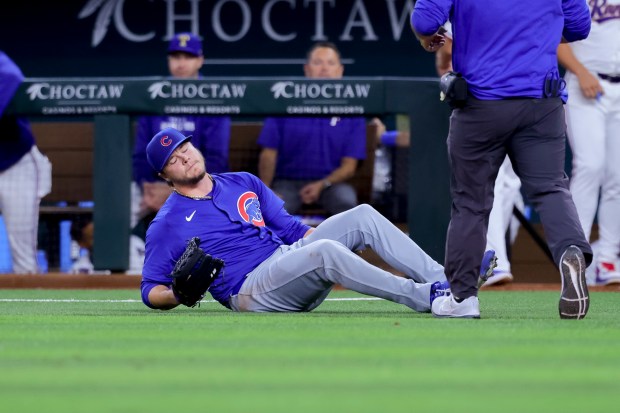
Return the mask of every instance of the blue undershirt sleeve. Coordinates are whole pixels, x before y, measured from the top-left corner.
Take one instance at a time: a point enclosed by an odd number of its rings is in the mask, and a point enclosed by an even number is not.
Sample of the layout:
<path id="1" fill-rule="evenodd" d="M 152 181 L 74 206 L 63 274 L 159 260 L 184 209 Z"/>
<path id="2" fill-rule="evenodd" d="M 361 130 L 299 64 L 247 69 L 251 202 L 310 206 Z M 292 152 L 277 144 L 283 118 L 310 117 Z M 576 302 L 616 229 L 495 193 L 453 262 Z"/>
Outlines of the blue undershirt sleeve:
<path id="1" fill-rule="evenodd" d="M 150 302 L 148 298 L 150 292 L 154 287 L 158 285 L 159 284 L 148 282 L 142 281 L 141 286 L 141 295 L 142 301 L 145 305 L 149 307 L 149 308 L 156 309 Z"/>

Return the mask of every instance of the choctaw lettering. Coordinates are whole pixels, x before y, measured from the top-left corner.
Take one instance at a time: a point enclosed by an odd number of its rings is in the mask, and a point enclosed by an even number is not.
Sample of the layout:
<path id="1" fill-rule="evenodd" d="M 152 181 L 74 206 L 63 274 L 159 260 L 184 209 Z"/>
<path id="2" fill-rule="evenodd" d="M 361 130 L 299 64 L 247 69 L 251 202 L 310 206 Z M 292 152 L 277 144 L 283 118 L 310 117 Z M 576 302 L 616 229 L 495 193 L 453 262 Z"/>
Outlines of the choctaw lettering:
<path id="1" fill-rule="evenodd" d="M 105 85 L 91 84 L 66 85 L 60 84 L 51 85 L 48 83 L 35 83 L 27 89 L 30 100 L 41 99 L 39 100 L 60 99 L 116 99 L 122 96 L 124 85 L 120 84 L 109 84 Z"/>
<path id="2" fill-rule="evenodd" d="M 247 84 L 229 84 L 207 83 L 175 83 L 167 81 L 153 83 L 148 89 L 151 99 L 160 98 L 204 98 L 202 99 L 217 98 L 223 99 L 232 98 L 243 98 L 245 94 Z"/>

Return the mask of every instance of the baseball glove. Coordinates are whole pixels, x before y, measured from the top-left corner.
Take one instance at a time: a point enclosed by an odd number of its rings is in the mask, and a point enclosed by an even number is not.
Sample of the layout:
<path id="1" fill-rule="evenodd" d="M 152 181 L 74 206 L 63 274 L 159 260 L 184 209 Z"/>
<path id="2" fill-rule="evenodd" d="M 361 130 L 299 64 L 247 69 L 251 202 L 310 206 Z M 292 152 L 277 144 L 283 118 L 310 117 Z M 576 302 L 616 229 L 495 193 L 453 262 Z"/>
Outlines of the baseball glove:
<path id="1" fill-rule="evenodd" d="M 224 262 L 220 259 L 214 258 L 210 255 L 205 253 L 199 246 L 200 241 L 198 237 L 194 237 L 189 241 L 185 250 L 177 262 L 170 276 L 173 278 L 172 289 L 174 294 L 181 304 L 190 307 L 196 306 L 205 295 L 210 286 L 224 266 Z"/>

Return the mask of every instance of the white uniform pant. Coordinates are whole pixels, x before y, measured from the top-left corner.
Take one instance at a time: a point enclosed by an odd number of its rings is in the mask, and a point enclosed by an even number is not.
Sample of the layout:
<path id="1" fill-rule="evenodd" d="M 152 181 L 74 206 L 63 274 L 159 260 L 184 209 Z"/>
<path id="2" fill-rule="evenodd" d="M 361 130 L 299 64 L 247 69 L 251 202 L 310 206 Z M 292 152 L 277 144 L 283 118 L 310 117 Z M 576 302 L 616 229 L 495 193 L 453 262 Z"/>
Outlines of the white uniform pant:
<path id="1" fill-rule="evenodd" d="M 283 246 L 248 275 L 238 294 L 230 299 L 231 308 L 236 311 L 271 312 L 309 311 L 317 307 L 326 297 L 335 283 L 353 291 L 403 304 L 417 311 L 430 312 L 430 283 L 446 279 L 442 266 L 435 261 L 407 236 L 369 205 L 361 205 L 353 209 L 331 217 L 320 224 L 312 234 L 289 246 Z M 370 247 L 390 265 L 404 274 L 407 278 L 397 276 L 372 265 L 353 252 Z"/>
<path id="2" fill-rule="evenodd" d="M 600 78 L 599 80 L 605 92 L 598 100 L 585 98 L 581 92 L 577 78 L 569 72 L 566 77 L 569 97 L 566 107 L 567 126 L 568 136 L 573 155 L 573 164 L 570 188 L 583 230 L 587 239 L 589 239 L 593 222 L 598 208 L 599 240 L 599 260 L 603 261 L 614 262 L 617 258 L 620 247 L 620 164 L 620 90 L 620 83 L 613 84 Z"/>
<path id="3" fill-rule="evenodd" d="M 0 211 L 3 216 L 6 227 L 13 263 L 13 272 L 19 274 L 36 273 L 38 268 L 36 257 L 40 199 L 51 191 L 51 165 L 45 156 L 41 154 L 34 145 L 31 150 L 27 153 L 15 164 L 6 170 L 0 173 Z"/>
<path id="4" fill-rule="evenodd" d="M 509 158 L 506 157 L 500 168 L 495 182 L 494 191 L 494 199 L 492 208 L 489 218 L 486 250 L 494 249 L 498 260 L 496 270 L 511 274 L 511 265 L 507 254 L 506 233 L 510 228 L 510 243 L 514 242 L 519 225 L 518 221 L 513 216 L 513 210 L 515 206 L 519 209 L 523 209 L 524 202 L 520 190 L 521 186 L 521 182 L 513 169 Z"/>

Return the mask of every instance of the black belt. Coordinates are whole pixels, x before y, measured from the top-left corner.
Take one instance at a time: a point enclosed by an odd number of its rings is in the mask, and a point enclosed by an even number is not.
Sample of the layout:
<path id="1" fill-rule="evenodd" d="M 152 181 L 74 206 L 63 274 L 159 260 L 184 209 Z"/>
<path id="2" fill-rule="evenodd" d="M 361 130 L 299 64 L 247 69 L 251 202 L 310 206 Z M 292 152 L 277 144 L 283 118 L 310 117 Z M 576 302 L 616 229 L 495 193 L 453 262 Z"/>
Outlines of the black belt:
<path id="1" fill-rule="evenodd" d="M 612 83 L 620 83 L 620 76 L 615 76 L 604 74 L 598 73 L 599 78 L 606 80 Z"/>

